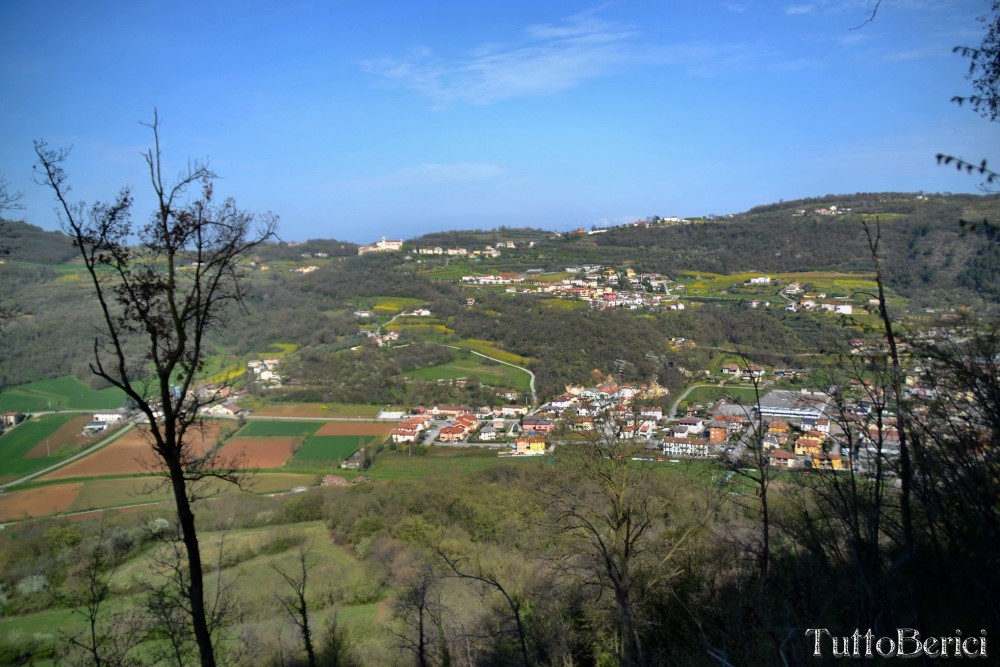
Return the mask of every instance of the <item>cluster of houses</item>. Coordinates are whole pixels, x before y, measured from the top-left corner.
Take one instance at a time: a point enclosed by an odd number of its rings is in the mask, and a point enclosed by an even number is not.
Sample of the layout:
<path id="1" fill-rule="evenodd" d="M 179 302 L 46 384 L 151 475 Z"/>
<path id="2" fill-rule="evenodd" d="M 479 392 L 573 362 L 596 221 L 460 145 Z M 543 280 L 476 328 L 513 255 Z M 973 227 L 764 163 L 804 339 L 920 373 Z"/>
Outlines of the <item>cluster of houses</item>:
<path id="1" fill-rule="evenodd" d="M 523 293 L 540 294 L 586 301 L 595 309 L 613 308 L 642 309 L 664 308 L 676 310 L 684 309 L 684 305 L 671 293 L 670 289 L 683 289 L 683 285 L 674 282 L 661 274 L 651 273 L 639 274 L 629 267 L 621 274 L 615 269 L 596 265 L 580 266 L 567 267 L 564 272 L 576 274 L 572 277 L 553 282 L 534 282 L 526 274 L 467 275 L 460 278 L 463 283 L 478 285 L 508 285 L 507 292 L 516 292 L 518 286 L 529 284 L 522 289 Z"/>
<path id="2" fill-rule="evenodd" d="M 482 249 L 476 250 L 471 250 L 462 247 L 448 248 L 444 248 L 439 246 L 433 247 L 426 247 L 416 248 L 412 253 L 421 256 L 454 256 L 476 258 L 497 258 L 501 256 L 501 250 L 516 249 L 518 245 L 513 241 L 501 241 L 493 245 L 485 245 Z M 527 244 L 529 248 L 534 247 L 535 243 L 532 241 Z"/>
<path id="3" fill-rule="evenodd" d="M 853 314 L 854 305 L 846 301 L 833 301 L 825 299 L 826 295 L 821 293 L 817 295 L 804 295 L 801 299 L 794 303 L 789 303 L 786 307 L 787 311 L 794 312 L 801 310 L 820 310 L 838 314 L 850 315 Z"/>
<path id="4" fill-rule="evenodd" d="M 508 404 L 497 408 L 450 405 L 436 405 L 429 408 L 419 407 L 415 409 L 416 414 L 410 416 L 394 428 L 390 435 L 393 443 L 423 443 L 430 439 L 428 432 L 434 430 L 432 442 L 451 443 L 471 442 L 490 444 L 508 440 L 509 452 L 500 453 L 521 456 L 543 454 L 546 449 L 545 435 L 552 431 L 555 423 L 550 419 L 528 414 L 530 408 L 522 405 Z"/>
<path id="5" fill-rule="evenodd" d="M 482 249 L 472 250 L 462 247 L 445 248 L 440 246 L 415 248 L 411 253 L 415 255 L 422 256 L 475 257 L 497 258 L 501 256 L 501 250 L 516 249 L 518 245 L 513 241 L 501 241 L 493 245 L 485 245 Z M 374 253 L 397 252 L 403 250 L 403 240 L 388 240 L 383 236 L 379 241 L 369 244 L 358 246 L 357 251 L 359 255 Z M 534 242 L 528 242 L 527 247 L 534 247 Z"/>
<path id="6" fill-rule="evenodd" d="M 842 456 L 840 430 L 831 428 L 829 397 L 821 392 L 774 390 L 763 397 L 757 406 L 745 406 L 720 400 L 703 417 L 693 414 L 670 420 L 655 401 L 666 394 L 661 388 L 610 381 L 591 387 L 568 387 L 566 392 L 530 412 L 526 406 L 510 404 L 495 408 L 446 405 L 420 408 L 392 431 L 391 438 L 396 443 L 442 442 L 447 443 L 505 443 L 501 456 L 532 456 L 545 454 L 555 443 L 549 439 L 558 425 L 567 433 L 591 434 L 641 443 L 656 459 L 729 457 L 736 461 L 751 443 L 759 443 L 771 467 L 839 470 L 849 464 L 849 451 Z M 862 445 L 858 456 L 861 463 L 878 448 L 881 456 L 890 453 L 898 437 L 891 422 L 877 434 L 860 415 L 856 423 L 846 425 Z"/>
<path id="7" fill-rule="evenodd" d="M 280 363 L 280 359 L 274 358 L 269 359 L 256 359 L 250 360 L 247 364 L 248 369 L 253 375 L 253 380 L 258 383 L 277 386 L 281 385 L 281 378 L 277 370 Z"/>

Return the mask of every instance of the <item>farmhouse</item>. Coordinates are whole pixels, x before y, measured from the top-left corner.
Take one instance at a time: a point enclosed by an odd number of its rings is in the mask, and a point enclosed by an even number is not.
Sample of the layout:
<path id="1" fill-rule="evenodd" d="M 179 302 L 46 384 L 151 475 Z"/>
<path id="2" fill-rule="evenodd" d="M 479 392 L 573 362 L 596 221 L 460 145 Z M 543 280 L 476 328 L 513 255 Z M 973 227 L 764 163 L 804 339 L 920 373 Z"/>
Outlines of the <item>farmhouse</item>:
<path id="1" fill-rule="evenodd" d="M 123 410 L 106 410 L 102 411 L 94 412 L 93 421 L 109 424 L 114 424 L 122 421 L 126 418 L 127 412 Z"/>
<path id="2" fill-rule="evenodd" d="M 23 421 L 26 417 L 25 414 L 17 412 L 5 412 L 0 417 L 0 421 L 3 427 L 11 427 L 16 425 Z"/>

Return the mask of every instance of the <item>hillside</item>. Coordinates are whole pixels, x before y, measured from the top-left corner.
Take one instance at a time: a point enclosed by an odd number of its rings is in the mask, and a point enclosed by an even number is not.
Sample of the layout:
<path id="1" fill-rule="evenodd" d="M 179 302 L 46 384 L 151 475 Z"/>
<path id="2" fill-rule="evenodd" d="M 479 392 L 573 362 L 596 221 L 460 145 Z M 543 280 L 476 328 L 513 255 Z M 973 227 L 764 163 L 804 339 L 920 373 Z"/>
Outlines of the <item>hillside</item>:
<path id="1" fill-rule="evenodd" d="M 404 328 L 411 340 L 454 343 L 464 339 L 489 340 L 506 351 L 528 359 L 545 393 L 585 377 L 592 370 L 626 372 L 639 380 L 654 375 L 665 385 L 680 381 L 675 367 L 698 367 L 708 361 L 702 353 L 668 351 L 670 338 L 688 338 L 711 348 L 739 340 L 763 361 L 793 363 L 796 356 L 831 346 L 837 327 L 834 321 L 775 310 L 747 312 L 737 294 L 704 307 L 652 317 L 620 312 L 597 313 L 570 302 L 468 288 L 456 283 L 463 274 L 562 270 L 576 265 L 595 264 L 680 278 L 684 272 L 721 274 L 823 271 L 870 273 L 871 263 L 860 220 L 881 221 L 882 248 L 890 289 L 912 310 L 968 305 L 984 311 L 1000 303 L 1000 245 L 962 229 L 960 219 L 1000 218 L 1000 201 L 969 195 L 931 197 L 896 194 L 857 194 L 771 204 L 721 218 L 615 227 L 599 233 L 558 234 L 534 229 L 507 228 L 428 234 L 406 242 L 409 248 L 466 247 L 471 251 L 512 241 L 496 258 L 429 257 L 402 253 L 357 256 L 355 245 L 332 240 L 313 240 L 299 244 L 274 244 L 260 250 L 258 259 L 270 266 L 252 273 L 247 313 L 233 311 L 229 325 L 214 338 L 218 351 L 235 359 L 278 342 L 294 343 L 316 367 L 311 376 L 334 372 L 357 378 L 372 369 L 394 369 L 379 388 L 355 387 L 349 392 L 388 402 L 413 395 L 413 383 L 403 378 L 413 360 L 374 359 L 349 361 L 338 353 L 365 340 L 365 326 L 352 313 L 378 306 L 380 299 L 400 297 L 424 304 L 436 315 L 432 323 Z M 65 235 L 16 222 L 9 229 L 13 250 L 0 270 L 3 300 L 17 304 L 20 316 L 8 325 L 2 359 L 3 379 L 8 385 L 72 375 L 92 382 L 88 369 L 96 305 L 78 266 L 64 261 L 73 255 Z M 341 400 L 346 397 L 323 390 L 316 400 Z M 464 305 L 470 295 L 478 299 L 475 309 Z M 295 273 L 305 266 L 317 266 L 313 273 Z"/>
<path id="2" fill-rule="evenodd" d="M 58 264 L 72 260 L 77 256 L 69 237 L 58 231 L 49 232 L 25 222 L 0 220 L 0 247 L 7 251 L 6 260 L 36 264 Z"/>

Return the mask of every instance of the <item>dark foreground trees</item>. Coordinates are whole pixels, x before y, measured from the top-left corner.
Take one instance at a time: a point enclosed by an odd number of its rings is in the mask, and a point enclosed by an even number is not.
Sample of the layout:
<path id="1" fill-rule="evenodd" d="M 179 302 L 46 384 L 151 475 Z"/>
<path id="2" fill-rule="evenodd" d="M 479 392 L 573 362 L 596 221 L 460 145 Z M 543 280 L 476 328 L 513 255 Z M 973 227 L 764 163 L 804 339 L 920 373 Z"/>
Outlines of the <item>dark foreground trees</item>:
<path id="1" fill-rule="evenodd" d="M 100 308 L 104 327 L 94 338 L 91 372 L 124 391 L 149 423 L 148 439 L 158 465 L 173 493 L 189 576 L 183 594 L 202 665 L 216 664 L 206 605 L 200 550 L 192 505 L 199 495 L 199 482 L 212 478 L 240 482 L 235 466 L 195 449 L 192 436 L 201 425 L 198 409 L 217 398 L 215 394 L 196 391 L 196 381 L 205 361 L 207 333 L 223 324 L 228 306 L 242 303 L 242 257 L 275 234 L 276 216 L 241 211 L 230 198 L 217 203 L 213 191 L 214 173 L 201 163 L 192 163 L 171 183 L 165 175 L 159 139 L 157 115 L 149 125 L 155 145 L 144 155 L 157 207 L 146 224 L 135 223 L 131 217 L 133 200 L 128 186 L 112 201 L 87 205 L 69 200 L 70 187 L 63 166 L 69 151 L 52 149 L 43 142 L 36 142 L 36 180 L 54 192 L 65 233 L 71 236 L 89 274 Z"/>

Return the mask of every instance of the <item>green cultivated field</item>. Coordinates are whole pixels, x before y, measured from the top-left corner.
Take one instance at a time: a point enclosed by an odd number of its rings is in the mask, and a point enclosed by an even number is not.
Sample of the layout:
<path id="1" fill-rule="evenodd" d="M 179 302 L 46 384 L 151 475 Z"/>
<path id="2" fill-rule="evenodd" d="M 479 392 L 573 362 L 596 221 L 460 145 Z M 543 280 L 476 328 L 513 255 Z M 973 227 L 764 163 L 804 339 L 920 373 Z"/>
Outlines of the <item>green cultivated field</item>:
<path id="1" fill-rule="evenodd" d="M 308 438 L 298 450 L 291 460 L 292 464 L 336 461 L 348 458 L 362 446 L 377 440 L 375 436 L 350 435 L 318 436 L 314 435 Z"/>
<path id="2" fill-rule="evenodd" d="M 54 433 L 65 423 L 75 416 L 71 414 L 61 414 L 59 415 L 48 415 L 26 421 L 0 436 L 0 480 L 22 476 L 56 463 L 64 457 L 50 457 L 24 458 L 25 454 Z"/>
<path id="3" fill-rule="evenodd" d="M 388 313 L 393 314 L 401 312 L 404 310 L 417 307 L 422 305 L 426 302 L 418 298 L 400 297 L 394 297 L 382 296 L 375 299 L 374 311 L 378 314 L 384 314 Z"/>
<path id="4" fill-rule="evenodd" d="M 232 437 L 267 437 L 308 436 L 313 434 L 322 426 L 322 422 L 288 421 L 273 421 L 255 420 L 248 423 Z"/>
<path id="5" fill-rule="evenodd" d="M 120 390 L 111 387 L 100 390 L 94 390 L 73 376 L 64 377 L 16 386 L 0 393 L 0 412 L 12 411 L 21 412 L 36 412 L 58 410 L 83 410 L 112 409 L 121 407 L 125 401 L 125 396 Z"/>
<path id="6" fill-rule="evenodd" d="M 477 352 L 491 358 L 520 366 L 525 366 L 532 360 L 513 353 L 498 349 L 493 342 L 484 340 L 472 339 L 467 339 L 456 343 L 456 346 Z"/>

